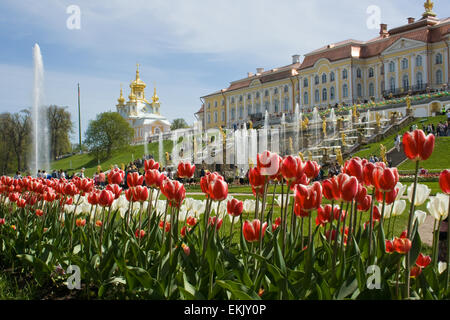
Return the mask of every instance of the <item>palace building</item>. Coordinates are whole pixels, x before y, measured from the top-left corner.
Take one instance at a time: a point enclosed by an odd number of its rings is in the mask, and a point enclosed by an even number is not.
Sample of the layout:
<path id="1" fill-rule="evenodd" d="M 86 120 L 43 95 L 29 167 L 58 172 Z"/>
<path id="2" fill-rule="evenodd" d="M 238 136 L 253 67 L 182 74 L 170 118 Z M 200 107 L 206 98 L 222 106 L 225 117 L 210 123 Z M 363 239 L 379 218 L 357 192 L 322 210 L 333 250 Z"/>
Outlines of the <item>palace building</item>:
<path id="1" fill-rule="evenodd" d="M 120 94 L 116 107 L 119 114 L 127 120 L 134 131 L 133 143 L 136 144 L 144 143 L 147 137 L 152 135 L 170 131 L 170 123 L 165 117 L 160 114 L 160 103 L 159 98 L 156 93 L 156 88 L 154 88 L 154 92 L 150 103 L 145 97 L 145 89 L 146 85 L 140 78 L 138 65 L 137 67 L 135 80 L 130 83 L 131 92 L 126 102 L 124 97 L 122 89 L 121 87 Z"/>
<path id="2" fill-rule="evenodd" d="M 260 67 L 255 74 L 249 72 L 245 78 L 231 82 L 227 88 L 201 97 L 203 103 L 202 107 L 196 114 L 197 118 L 202 120 L 205 128 L 223 127 L 235 128 L 247 123 L 262 120 L 267 109 L 270 119 L 279 118 L 283 112 L 289 119 L 297 103 L 302 112 L 310 112 L 315 106 L 322 110 L 331 106 L 350 105 L 372 101 L 376 102 L 394 97 L 417 94 L 441 89 L 447 87 L 449 79 L 450 18 L 438 19 L 432 9 L 434 4 L 428 0 L 424 3 L 425 11 L 420 19 L 408 18 L 406 24 L 390 29 L 384 24 L 380 24 L 379 34 L 374 38 L 367 41 L 347 40 L 327 45 L 305 55 L 302 62 L 299 55 L 294 55 L 290 65 L 265 71 Z"/>

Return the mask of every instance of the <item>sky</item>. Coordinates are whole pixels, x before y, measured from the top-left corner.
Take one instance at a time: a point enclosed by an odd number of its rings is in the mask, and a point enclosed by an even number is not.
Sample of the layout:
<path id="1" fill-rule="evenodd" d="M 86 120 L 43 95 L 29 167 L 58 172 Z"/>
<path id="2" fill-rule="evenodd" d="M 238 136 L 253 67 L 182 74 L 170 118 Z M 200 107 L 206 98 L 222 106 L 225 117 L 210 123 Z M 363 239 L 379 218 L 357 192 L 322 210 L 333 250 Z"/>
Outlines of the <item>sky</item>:
<path id="1" fill-rule="evenodd" d="M 408 16 L 419 19 L 424 11 L 423 0 L 215 0 L 92 0 L 88 1 L 64 0 L 1 0 L 0 5 L 0 112 L 17 112 L 32 105 L 33 73 L 32 49 L 35 43 L 39 44 L 43 58 L 45 78 L 44 104 L 66 105 L 75 127 L 72 141 L 78 141 L 77 83 L 81 86 L 81 130 L 83 137 L 89 122 L 102 112 L 114 111 L 122 83 L 126 99 L 130 91 L 129 84 L 135 78 L 136 62 L 140 65 L 140 78 L 147 84 L 146 97 L 151 97 L 155 84 L 161 104 L 161 113 L 170 120 L 181 117 L 191 124 L 195 121 L 194 113 L 202 107 L 200 97 L 229 86 L 230 82 L 246 77 L 247 72 L 255 72 L 258 67 L 269 69 L 291 64 L 293 54 L 304 55 L 325 45 L 349 39 L 366 41 L 379 35 L 379 23 L 388 23 L 388 29 L 406 24 Z M 450 16 L 450 0 L 435 0 L 434 10 L 440 19 Z M 79 16 L 70 10 L 72 5 L 79 7 Z"/>

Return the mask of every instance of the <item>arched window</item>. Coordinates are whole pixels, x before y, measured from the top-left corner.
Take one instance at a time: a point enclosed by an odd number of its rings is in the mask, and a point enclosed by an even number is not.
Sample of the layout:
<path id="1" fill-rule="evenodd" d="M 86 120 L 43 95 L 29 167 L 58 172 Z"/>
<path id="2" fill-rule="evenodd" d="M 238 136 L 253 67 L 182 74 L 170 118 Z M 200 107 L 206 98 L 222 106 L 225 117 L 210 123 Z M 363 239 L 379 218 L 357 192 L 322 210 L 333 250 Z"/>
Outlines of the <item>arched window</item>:
<path id="1" fill-rule="evenodd" d="M 320 94 L 318 89 L 316 89 L 315 92 L 315 102 L 319 102 L 320 100 Z"/>
<path id="2" fill-rule="evenodd" d="M 304 102 L 303 100 L 304 104 L 308 104 L 308 92 L 304 92 Z"/>
<path id="3" fill-rule="evenodd" d="M 247 97 L 248 100 L 251 100 L 251 94 L 248 94 Z"/>
<path id="4" fill-rule="evenodd" d="M 317 74 L 315 77 L 315 85 L 318 85 L 319 83 L 319 77 Z"/>
<path id="5" fill-rule="evenodd" d="M 331 82 L 335 81 L 335 74 L 336 73 L 332 72 L 330 74 L 330 82 Z"/>
<path id="6" fill-rule="evenodd" d="M 408 59 L 404 58 L 403 58 L 401 62 L 402 68 L 403 69 L 407 69 L 408 67 Z"/>
<path id="7" fill-rule="evenodd" d="M 406 75 L 403 75 L 402 81 L 403 83 L 403 88 L 406 90 L 410 89 L 409 88 L 409 79 L 408 75 L 404 74 Z"/>
<path id="8" fill-rule="evenodd" d="M 235 108 L 232 108 L 231 111 L 231 120 L 234 120 L 235 118 L 236 111 Z"/>
<path id="9" fill-rule="evenodd" d="M 336 88 L 332 87 L 330 89 L 330 100 L 334 100 L 335 98 L 335 89 Z"/>
<path id="10" fill-rule="evenodd" d="M 214 103 L 214 107 L 217 108 L 218 104 L 216 100 Z"/>
<path id="11" fill-rule="evenodd" d="M 274 88 L 274 93 L 275 95 L 278 94 L 278 88 Z"/>
<path id="12" fill-rule="evenodd" d="M 308 79 L 306 78 L 304 78 L 303 83 L 303 87 L 308 87 Z"/>
<path id="13" fill-rule="evenodd" d="M 374 85 L 375 84 L 371 83 L 369 85 L 369 95 L 370 97 L 374 97 L 375 95 L 375 90 Z"/>
<path id="14" fill-rule="evenodd" d="M 225 120 L 225 110 L 222 110 L 221 115 L 221 121 L 224 122 Z"/>
<path id="15" fill-rule="evenodd" d="M 231 102 L 233 105 L 235 102 L 235 101 L 234 97 L 232 97 Z"/>
<path id="16" fill-rule="evenodd" d="M 395 72 L 395 62 L 391 61 L 389 64 L 389 72 Z"/>
<path id="17" fill-rule="evenodd" d="M 265 107 L 265 111 L 269 111 L 269 102 L 267 101 L 266 100 L 264 105 Z"/>
<path id="18" fill-rule="evenodd" d="M 417 86 L 420 90 L 423 86 L 423 77 L 421 72 L 418 72 L 416 75 Z"/>
<path id="19" fill-rule="evenodd" d="M 441 70 L 437 70 L 436 73 L 436 84 L 442 84 L 443 79 L 442 78 L 442 72 Z"/>
<path id="20" fill-rule="evenodd" d="M 248 106 L 247 104 L 248 115 L 250 116 L 252 113 L 252 106 L 250 103 Z"/>
<path id="21" fill-rule="evenodd" d="M 326 83 L 327 81 L 327 76 L 324 72 L 324 74 L 322 74 L 322 83 Z"/>
<path id="22" fill-rule="evenodd" d="M 256 91 L 256 98 L 259 98 L 260 96 L 259 90 L 257 93 Z"/>
<path id="23" fill-rule="evenodd" d="M 269 95 L 269 91 L 267 90 L 265 90 L 265 97 L 268 97 Z"/>
<path id="24" fill-rule="evenodd" d="M 279 112 L 279 102 L 280 101 L 276 100 L 274 102 L 274 112 L 277 113 Z"/>
<path id="25" fill-rule="evenodd" d="M 239 102 L 242 102 L 243 101 L 243 97 L 241 94 L 239 97 Z"/>
<path id="26" fill-rule="evenodd" d="M 289 89 L 287 85 L 285 85 L 284 88 L 284 92 L 287 93 L 288 93 Z"/>
<path id="27" fill-rule="evenodd" d="M 369 68 L 369 75 L 368 73 L 369 78 L 375 77 L 374 76 L 374 70 L 371 66 L 371 68 Z"/>
<path id="28" fill-rule="evenodd" d="M 326 101 L 327 99 L 327 89 L 325 88 L 323 88 L 322 93 L 322 101 Z"/>
<path id="29" fill-rule="evenodd" d="M 342 92 L 343 90 L 343 97 L 346 98 L 348 97 L 348 88 L 347 84 L 344 84 L 343 87 Z"/>
<path id="30" fill-rule="evenodd" d="M 242 118 L 243 118 L 243 113 L 244 109 L 242 105 L 239 109 L 239 117 Z"/>
<path id="31" fill-rule="evenodd" d="M 359 67 L 356 72 L 356 74 L 357 78 L 361 78 L 361 70 Z"/>
<path id="32" fill-rule="evenodd" d="M 357 93 L 358 97 L 362 97 L 362 88 L 361 84 L 358 84 L 357 87 Z"/>
<path id="33" fill-rule="evenodd" d="M 342 77 L 343 79 L 347 79 L 348 75 L 347 69 L 344 69 L 342 72 Z"/>
<path id="34" fill-rule="evenodd" d="M 284 110 L 285 112 L 289 110 L 289 97 L 285 97 L 284 100 Z"/>
<path id="35" fill-rule="evenodd" d="M 208 109 L 210 109 L 210 103 L 208 101 Z"/>
<path id="36" fill-rule="evenodd" d="M 419 55 L 417 56 L 416 57 L 416 67 L 418 67 L 422 66 L 422 57 L 423 56 Z"/>
<path id="37" fill-rule="evenodd" d="M 216 110 L 214 113 L 214 122 L 217 123 L 218 121 L 218 114 Z"/>
<path id="38" fill-rule="evenodd" d="M 390 89 L 391 91 L 395 91 L 395 81 L 394 77 L 391 77 L 390 80 Z"/>
<path id="39" fill-rule="evenodd" d="M 435 57 L 435 64 L 442 64 L 442 55 L 441 53 L 437 53 Z"/>
<path id="40" fill-rule="evenodd" d="M 210 113 L 207 113 L 207 123 L 209 124 L 211 121 L 211 117 Z"/>

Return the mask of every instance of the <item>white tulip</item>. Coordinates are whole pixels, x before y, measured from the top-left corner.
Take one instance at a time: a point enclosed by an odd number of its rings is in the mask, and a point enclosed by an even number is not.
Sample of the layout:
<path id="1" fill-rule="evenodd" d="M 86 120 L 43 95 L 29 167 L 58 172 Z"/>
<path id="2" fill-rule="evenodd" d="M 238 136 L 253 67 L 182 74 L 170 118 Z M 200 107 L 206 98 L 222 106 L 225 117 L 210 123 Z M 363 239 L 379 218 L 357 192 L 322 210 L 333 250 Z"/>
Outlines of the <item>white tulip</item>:
<path id="1" fill-rule="evenodd" d="M 256 201 L 255 200 L 247 199 L 244 202 L 243 207 L 243 211 L 247 212 L 245 213 L 250 213 L 255 212 Z"/>
<path id="2" fill-rule="evenodd" d="M 395 216 L 399 216 L 403 213 L 406 208 L 406 201 L 404 200 L 395 200 L 393 206 L 394 204 L 392 215 Z"/>
<path id="3" fill-rule="evenodd" d="M 415 206 L 419 206 L 423 204 L 427 199 L 428 198 L 431 191 L 431 190 L 427 185 L 421 184 L 417 184 L 417 186 L 414 204 Z M 408 187 L 407 192 L 408 198 L 411 204 L 412 202 L 413 204 L 412 198 L 413 188 L 414 184 L 412 184 Z"/>
<path id="4" fill-rule="evenodd" d="M 281 207 L 282 197 L 281 195 L 278 195 L 275 199 L 276 204 Z"/>
<path id="5" fill-rule="evenodd" d="M 427 214 L 427 213 L 421 210 L 416 210 L 414 214 L 414 221 L 417 220 L 419 225 L 422 225 L 425 221 Z"/>
<path id="6" fill-rule="evenodd" d="M 440 261 L 438 264 L 438 270 L 439 274 L 442 274 L 447 268 L 447 263 L 445 262 Z"/>
<path id="7" fill-rule="evenodd" d="M 406 190 L 407 186 L 402 184 L 403 183 L 397 182 L 396 186 L 395 187 L 399 189 L 396 197 L 396 200 L 400 200 L 403 196 Z"/>
<path id="8" fill-rule="evenodd" d="M 440 193 L 439 193 L 434 197 L 430 197 L 430 200 L 427 204 L 427 208 L 431 215 L 437 220 L 444 220 L 447 218 L 448 214 L 448 196 L 444 194 Z"/>
<path id="9" fill-rule="evenodd" d="M 385 204 L 384 213 L 383 218 L 385 219 L 389 219 L 391 216 L 391 212 L 393 204 Z M 380 213 L 380 215 L 383 211 L 382 210 L 382 204 L 380 204 L 377 206 Z"/>

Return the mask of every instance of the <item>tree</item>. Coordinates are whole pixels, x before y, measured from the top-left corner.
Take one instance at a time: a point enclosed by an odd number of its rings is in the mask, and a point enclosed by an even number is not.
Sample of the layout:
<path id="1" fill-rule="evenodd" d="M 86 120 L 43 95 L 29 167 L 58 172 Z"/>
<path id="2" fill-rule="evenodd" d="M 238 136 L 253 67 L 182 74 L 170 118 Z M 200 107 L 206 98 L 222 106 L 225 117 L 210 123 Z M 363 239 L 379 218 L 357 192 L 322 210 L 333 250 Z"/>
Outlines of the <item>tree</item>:
<path id="1" fill-rule="evenodd" d="M 50 134 L 50 141 L 51 159 L 56 160 L 58 156 L 65 154 L 71 151 L 70 134 L 73 133 L 73 125 L 71 120 L 71 116 L 70 112 L 66 111 L 66 107 L 59 107 L 55 105 L 50 105 L 47 109 L 47 115 Z"/>
<path id="2" fill-rule="evenodd" d="M 187 128 L 189 127 L 185 120 L 182 118 L 178 118 L 173 120 L 171 126 L 171 130 L 174 130 L 183 128 Z"/>
<path id="3" fill-rule="evenodd" d="M 98 161 L 102 158 L 109 158 L 114 150 L 117 150 L 128 146 L 133 136 L 134 132 L 127 121 L 119 114 L 115 112 L 105 112 L 98 115 L 96 119 L 89 122 L 88 128 L 85 134 L 85 143 L 91 153 L 95 155 Z"/>

